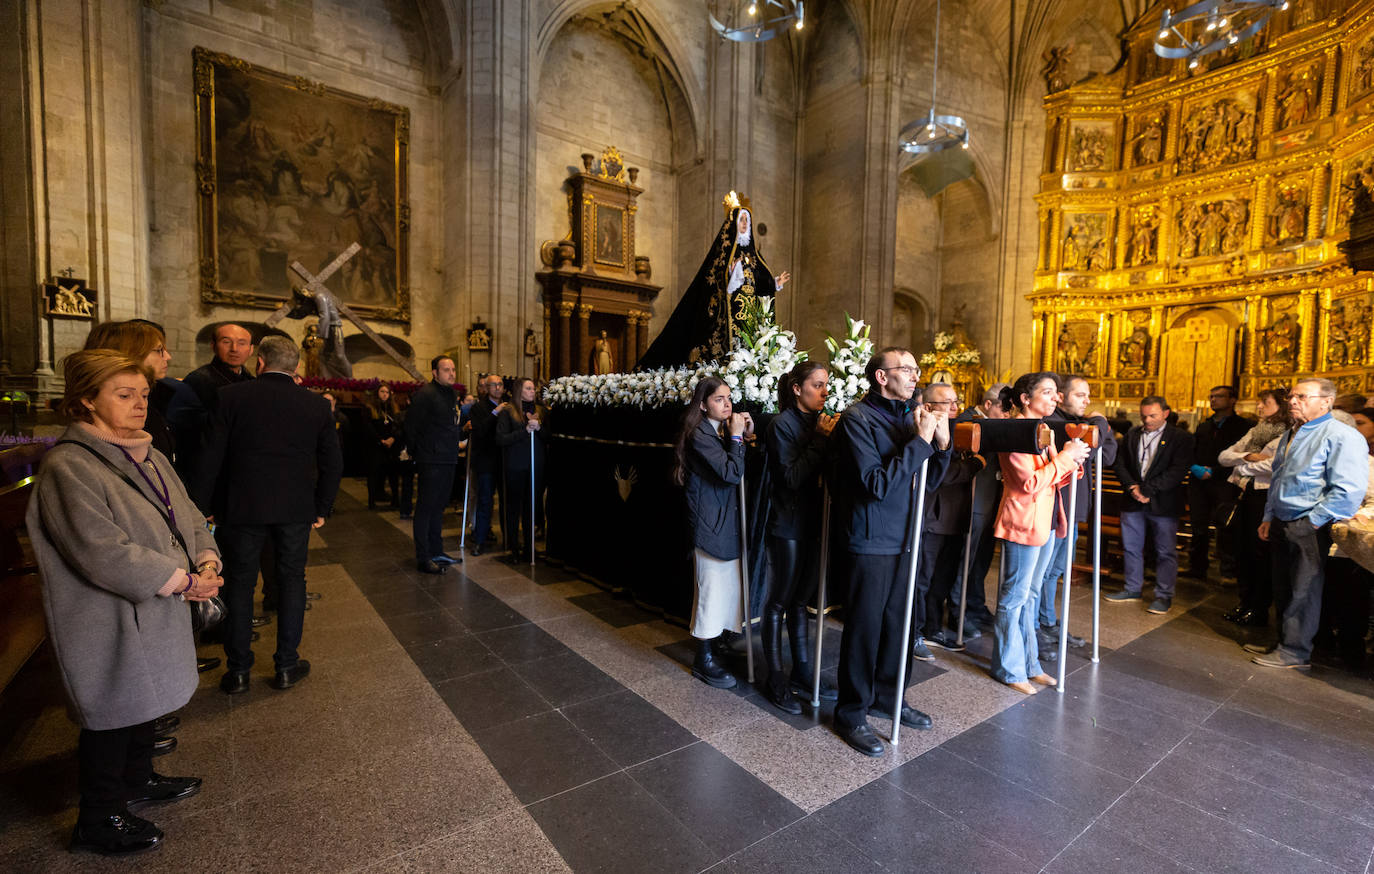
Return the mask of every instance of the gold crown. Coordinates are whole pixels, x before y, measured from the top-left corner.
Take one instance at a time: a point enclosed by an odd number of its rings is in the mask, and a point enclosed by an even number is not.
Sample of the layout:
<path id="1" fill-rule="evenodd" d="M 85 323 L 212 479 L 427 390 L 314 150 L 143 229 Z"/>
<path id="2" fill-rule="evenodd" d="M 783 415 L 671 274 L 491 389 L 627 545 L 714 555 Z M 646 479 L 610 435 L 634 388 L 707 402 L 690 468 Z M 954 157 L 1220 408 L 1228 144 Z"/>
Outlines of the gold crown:
<path id="1" fill-rule="evenodd" d="M 746 197 L 742 199 L 735 190 L 731 190 L 725 197 L 722 202 L 725 215 L 727 218 L 732 210 L 742 207 L 748 209 L 750 208 L 750 199 Z"/>

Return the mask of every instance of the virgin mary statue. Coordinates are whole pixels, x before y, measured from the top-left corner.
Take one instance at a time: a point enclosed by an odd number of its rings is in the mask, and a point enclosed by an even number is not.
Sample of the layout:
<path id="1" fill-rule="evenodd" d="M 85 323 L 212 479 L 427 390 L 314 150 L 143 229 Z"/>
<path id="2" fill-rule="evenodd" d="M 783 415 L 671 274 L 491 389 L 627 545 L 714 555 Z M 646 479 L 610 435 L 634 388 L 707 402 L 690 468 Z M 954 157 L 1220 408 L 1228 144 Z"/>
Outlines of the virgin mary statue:
<path id="1" fill-rule="evenodd" d="M 732 190 L 724 200 L 726 217 L 703 263 L 661 332 L 637 363 L 640 370 L 722 360 L 735 348 L 740 325 L 755 298 L 774 296 L 790 278 L 786 271 L 774 277 L 758 251 L 753 238 L 752 216 L 747 202 L 742 203 Z"/>

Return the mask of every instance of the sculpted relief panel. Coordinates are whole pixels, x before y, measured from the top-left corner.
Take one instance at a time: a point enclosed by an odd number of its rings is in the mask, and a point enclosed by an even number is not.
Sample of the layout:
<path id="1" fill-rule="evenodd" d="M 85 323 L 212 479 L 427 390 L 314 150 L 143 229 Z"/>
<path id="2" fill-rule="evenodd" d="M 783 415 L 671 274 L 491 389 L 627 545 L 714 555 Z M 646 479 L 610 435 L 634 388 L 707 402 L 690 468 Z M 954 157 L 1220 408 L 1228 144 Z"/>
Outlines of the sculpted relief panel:
<path id="1" fill-rule="evenodd" d="M 1257 87 L 1235 91 L 1227 96 L 1196 103 L 1184 110 L 1179 153 L 1179 168 L 1181 172 L 1192 172 L 1217 168 L 1253 158 L 1255 154 L 1259 100 Z"/>
<path id="2" fill-rule="evenodd" d="M 1130 142 L 1130 152 L 1133 166 L 1141 166 L 1153 164 L 1162 161 L 1167 130 L 1165 110 L 1161 107 L 1150 110 L 1135 117 L 1132 124 L 1133 135 Z"/>
<path id="3" fill-rule="evenodd" d="M 1109 121 L 1081 121 L 1073 125 L 1070 136 L 1067 160 L 1067 171 L 1074 172 L 1110 171 L 1115 169 L 1115 124 Z"/>
<path id="4" fill-rule="evenodd" d="M 1273 201 L 1266 217 L 1265 242 L 1267 247 L 1305 240 L 1310 198 L 1307 180 L 1281 181 L 1275 186 Z"/>
<path id="5" fill-rule="evenodd" d="M 1241 198 L 1211 201 L 1195 201 L 1184 204 L 1179 213 L 1177 232 L 1178 247 L 1177 254 L 1180 259 L 1218 256 L 1239 252 L 1244 248 L 1249 216 L 1249 200 Z"/>
<path id="6" fill-rule="evenodd" d="M 1313 120 L 1318 116 L 1323 66 L 1320 61 L 1314 61 L 1292 69 L 1280 68 L 1277 74 L 1277 109 L 1276 130 L 1284 130 Z"/>
<path id="7" fill-rule="evenodd" d="M 1112 249 L 1111 216 L 1107 214 L 1077 214 L 1065 216 L 1064 221 L 1067 230 L 1063 240 L 1060 269 L 1066 271 L 1107 271 L 1112 269 Z"/>

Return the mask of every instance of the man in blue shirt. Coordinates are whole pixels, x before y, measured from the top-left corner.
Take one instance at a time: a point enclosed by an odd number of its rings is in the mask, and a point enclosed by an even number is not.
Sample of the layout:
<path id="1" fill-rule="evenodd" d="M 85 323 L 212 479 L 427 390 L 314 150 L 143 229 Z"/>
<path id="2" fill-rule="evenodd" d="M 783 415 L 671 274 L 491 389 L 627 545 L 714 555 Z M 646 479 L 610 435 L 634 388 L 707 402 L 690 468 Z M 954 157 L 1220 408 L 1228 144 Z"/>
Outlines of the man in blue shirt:
<path id="1" fill-rule="evenodd" d="M 1309 669 L 1313 640 L 1319 625 L 1325 567 L 1332 540 L 1330 531 L 1332 523 L 1352 517 L 1360 505 L 1368 484 L 1367 444 L 1359 431 L 1332 418 L 1331 414 L 1337 390 L 1330 380 L 1315 378 L 1298 381 L 1288 399 L 1295 428 L 1281 439 L 1273 461 L 1273 477 L 1258 537 L 1273 543 L 1275 598 L 1282 616 L 1278 647 L 1270 648 L 1247 645 L 1247 650 L 1257 653 L 1251 661 L 1267 667 Z"/>

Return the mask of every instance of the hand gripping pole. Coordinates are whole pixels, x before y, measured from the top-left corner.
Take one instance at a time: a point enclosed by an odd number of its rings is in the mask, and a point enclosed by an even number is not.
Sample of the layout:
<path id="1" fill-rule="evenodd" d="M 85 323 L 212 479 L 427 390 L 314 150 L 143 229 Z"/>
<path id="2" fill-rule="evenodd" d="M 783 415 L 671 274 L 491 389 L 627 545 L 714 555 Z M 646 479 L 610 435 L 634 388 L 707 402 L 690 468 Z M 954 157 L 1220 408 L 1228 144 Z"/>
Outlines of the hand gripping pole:
<path id="1" fill-rule="evenodd" d="M 830 534 L 830 498 L 827 484 L 823 487 L 822 502 L 820 564 L 816 606 L 817 620 L 812 684 L 813 688 L 811 704 L 814 709 L 820 710 L 821 665 L 826 602 L 826 589 L 828 570 Z"/>
<path id="2" fill-rule="evenodd" d="M 751 685 L 755 682 L 754 655 L 752 640 L 752 626 L 749 602 L 750 583 L 749 578 L 749 549 L 746 514 L 746 487 L 744 478 L 741 474 L 738 490 L 741 552 L 739 561 L 741 593 L 741 614 L 743 618 L 747 663 L 748 681 Z"/>
<path id="3" fill-rule="evenodd" d="M 923 460 L 914 484 L 917 494 L 910 539 L 912 556 L 910 561 L 903 623 L 902 644 L 899 653 L 899 664 L 892 716 L 891 744 L 895 749 L 899 744 L 901 709 L 904 703 L 904 692 L 907 664 L 910 658 L 911 625 L 922 534 L 928 465 L 928 458 Z"/>

